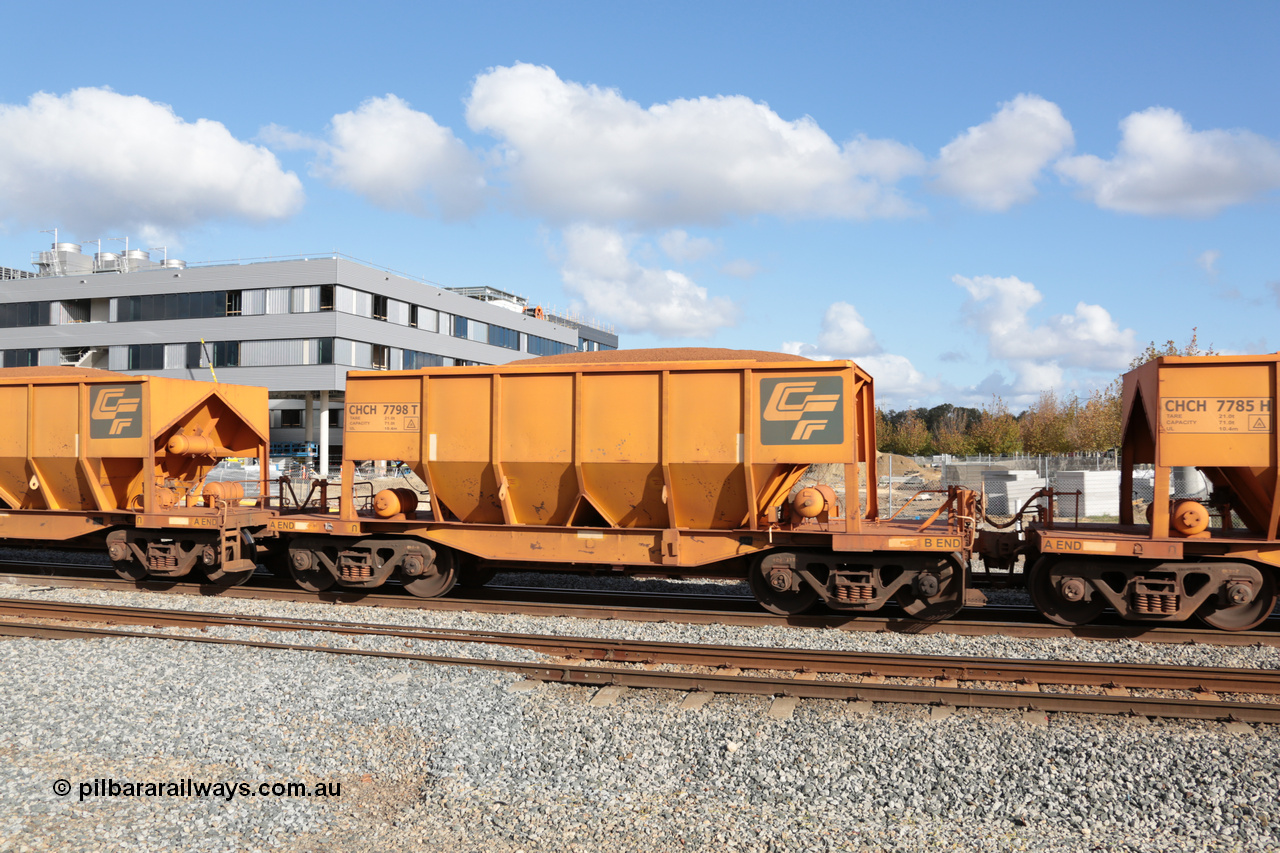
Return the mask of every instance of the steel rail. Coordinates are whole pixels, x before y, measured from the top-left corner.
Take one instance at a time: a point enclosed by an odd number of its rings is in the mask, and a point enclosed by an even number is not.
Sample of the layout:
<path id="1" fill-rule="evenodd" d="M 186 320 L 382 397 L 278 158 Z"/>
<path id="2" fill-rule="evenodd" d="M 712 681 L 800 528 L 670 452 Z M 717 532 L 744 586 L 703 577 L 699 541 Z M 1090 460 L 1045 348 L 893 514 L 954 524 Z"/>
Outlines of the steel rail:
<path id="1" fill-rule="evenodd" d="M 685 624 L 766 625 L 851 631 L 974 636 L 999 635 L 1031 639 L 1072 637 L 1080 639 L 1111 641 L 1122 639 L 1173 644 L 1196 643 L 1219 646 L 1280 646 L 1280 632 L 1254 629 L 1242 633 L 1184 627 L 1098 624 L 1070 627 L 1047 623 L 1012 623 L 996 621 L 951 619 L 941 622 L 925 622 L 903 617 L 872 615 L 822 615 L 780 616 L 763 612 L 720 611 L 577 604 L 558 602 L 520 602 L 451 597 L 427 598 L 352 590 L 314 593 L 299 589 L 242 586 L 226 588 L 183 581 L 131 581 L 110 577 L 85 578 L 50 575 L 0 574 L 0 583 L 118 591 L 217 596 L 242 599 L 341 604 L 389 608 L 573 618 L 596 620 L 657 621 Z"/>
<path id="2" fill-rule="evenodd" d="M 588 686 L 617 686 L 699 692 L 765 695 L 890 703 L 932 704 L 956 707 L 1132 715 L 1188 719 L 1280 723 L 1280 704 L 1210 701 L 1192 699 L 1030 692 L 968 688 L 829 681 L 706 673 L 646 671 L 642 669 L 515 662 L 312 645 L 102 629 L 0 622 L 0 636 L 58 639 L 89 639 L 118 638 L 159 640 L 399 660 L 500 671 L 540 681 Z"/>
<path id="3" fill-rule="evenodd" d="M 33 618 L 202 629 L 217 626 L 283 631 L 317 631 L 363 636 L 391 636 L 404 639 L 477 643 L 523 648 L 546 654 L 588 660 L 874 676 L 1065 685 L 1242 693 L 1280 694 L 1280 669 L 1234 668 L 891 654 L 848 651 L 718 645 L 534 634 L 305 619 L 103 605 L 0 599 L 0 617 Z"/>

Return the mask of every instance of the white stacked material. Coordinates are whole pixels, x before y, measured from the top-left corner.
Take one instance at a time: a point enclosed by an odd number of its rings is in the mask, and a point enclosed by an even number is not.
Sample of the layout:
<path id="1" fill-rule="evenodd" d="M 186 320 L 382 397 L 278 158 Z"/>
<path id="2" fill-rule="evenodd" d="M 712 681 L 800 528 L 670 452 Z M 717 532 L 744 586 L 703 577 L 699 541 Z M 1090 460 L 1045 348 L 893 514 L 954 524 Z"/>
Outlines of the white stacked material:
<path id="1" fill-rule="evenodd" d="M 1056 511 L 1059 516 L 1078 515 L 1082 517 L 1119 516 L 1119 494 L 1120 472 L 1116 471 L 1062 471 L 1054 477 L 1054 487 L 1059 493 L 1056 499 Z M 1070 492 L 1081 492 L 1077 505 L 1077 498 Z"/>
<path id="2" fill-rule="evenodd" d="M 1173 467 L 1170 472 L 1169 493 L 1170 498 L 1186 498 L 1203 501 L 1208 498 L 1212 485 L 1199 469 L 1188 467 Z M 1145 502 L 1152 502 L 1154 495 L 1154 472 L 1150 470 L 1138 470 L 1134 472 L 1133 489 L 1133 499 Z"/>
<path id="3" fill-rule="evenodd" d="M 1021 509 L 1035 492 L 1046 487 L 1048 481 L 1031 470 L 990 470 L 983 472 L 983 481 L 987 499 L 987 512 L 993 515 L 1010 515 Z"/>

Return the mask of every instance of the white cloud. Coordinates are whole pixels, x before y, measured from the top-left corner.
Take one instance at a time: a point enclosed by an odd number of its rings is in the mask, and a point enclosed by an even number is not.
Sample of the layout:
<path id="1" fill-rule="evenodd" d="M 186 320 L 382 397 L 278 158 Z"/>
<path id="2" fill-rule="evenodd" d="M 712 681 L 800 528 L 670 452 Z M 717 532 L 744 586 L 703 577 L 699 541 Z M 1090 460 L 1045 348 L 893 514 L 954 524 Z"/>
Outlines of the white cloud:
<path id="1" fill-rule="evenodd" d="M 852 359 L 872 376 L 878 403 L 891 402 L 895 406 L 913 404 L 941 390 L 941 383 L 924 375 L 904 356 L 884 352 L 870 329 L 854 306 L 845 302 L 836 302 L 829 306 L 824 314 L 816 345 L 801 341 L 788 341 L 781 344 L 781 351 L 817 360 Z"/>
<path id="2" fill-rule="evenodd" d="M 957 275 L 951 280 L 970 294 L 962 309 L 966 324 L 986 337 L 990 357 L 1006 361 L 1018 375 L 1014 387 L 1020 391 L 1043 390 L 1061 383 L 1064 366 L 1111 372 L 1124 368 L 1138 350 L 1134 330 L 1120 328 L 1104 307 L 1078 302 L 1073 313 L 1054 315 L 1043 323 L 1033 324 L 1029 312 L 1044 299 L 1034 285 L 1014 277 L 979 276 L 972 278 Z"/>
<path id="3" fill-rule="evenodd" d="M 880 352 L 881 348 L 874 335 L 854 306 L 845 302 L 837 302 L 830 305 L 824 315 L 816 348 L 837 357 L 860 357 Z"/>
<path id="4" fill-rule="evenodd" d="M 1197 265 L 1202 269 L 1212 278 L 1216 278 L 1218 274 L 1216 263 L 1221 256 L 1221 252 L 1217 250 L 1207 250 L 1200 255 L 1196 260 Z"/>
<path id="5" fill-rule="evenodd" d="M 1030 201 L 1036 194 L 1035 182 L 1049 163 L 1071 147 L 1074 141 L 1072 128 L 1057 105 L 1036 95 L 1022 94 L 1003 104 L 988 122 L 972 127 L 942 148 L 933 169 L 936 176 L 932 186 L 940 192 L 960 197 L 978 208 L 1003 212 L 1016 204 Z"/>
<path id="6" fill-rule="evenodd" d="M 234 218 L 261 221 L 286 218 L 301 209 L 305 195 L 296 174 L 284 171 L 270 150 L 236 139 L 221 123 L 203 118 L 190 123 L 177 116 L 171 107 L 137 96 L 122 95 L 105 88 L 80 88 L 61 96 L 43 92 L 32 96 L 26 105 L 0 104 L 0 219 L 42 224 L 55 223 L 80 234 L 130 229 L 160 237 L 211 220 Z"/>
<path id="7" fill-rule="evenodd" d="M 679 272 L 642 266 L 631 258 L 632 241 L 615 229 L 579 224 L 566 228 L 563 233 L 562 277 L 567 288 L 581 300 L 586 313 L 613 321 L 627 332 L 648 332 L 659 336 L 709 338 L 719 329 L 736 323 L 739 309 L 731 300 L 721 297 L 709 298 L 707 291 Z"/>
<path id="8" fill-rule="evenodd" d="M 759 273 L 761 268 L 759 264 L 743 259 L 734 259 L 723 264 L 720 269 L 720 272 L 729 276 L 742 279 L 750 279 Z"/>
<path id="9" fill-rule="evenodd" d="M 883 354 L 863 356 L 857 359 L 857 363 L 873 377 L 876 396 L 878 401 L 919 401 L 939 391 L 942 387 L 939 381 L 927 377 L 915 367 L 907 357 L 901 355 Z"/>
<path id="10" fill-rule="evenodd" d="M 1210 216 L 1232 205 L 1244 203 L 1280 187 L 1280 144 L 1245 130 L 1218 130 L 1194 131 L 1176 110 L 1155 107 L 1127 116 L 1120 124 L 1122 135 L 1117 155 L 1108 161 L 1089 154 L 1065 159 L 1055 167 L 1063 177 L 1080 185 L 1082 193 L 1100 207 L 1123 212 L 1153 215 Z"/>
<path id="11" fill-rule="evenodd" d="M 694 223 L 717 224 L 732 218 L 766 214 L 794 217 L 866 218 L 909 215 L 915 209 L 892 188 L 895 181 L 923 170 L 923 158 L 916 150 L 893 141 L 858 138 L 838 145 L 809 116 L 787 122 L 766 105 L 738 95 L 681 99 L 646 107 L 626 99 L 616 90 L 564 81 L 550 68 L 521 63 L 493 69 L 477 77 L 466 111 L 471 129 L 498 137 L 505 171 L 519 204 L 529 211 L 559 221 L 628 222 L 657 227 Z"/>
<path id="12" fill-rule="evenodd" d="M 448 219 L 464 218 L 478 212 L 484 202 L 485 186 L 482 163 L 451 130 L 438 124 L 429 114 L 413 110 L 408 103 L 393 94 L 366 99 L 356 110 L 333 116 L 326 140 L 319 140 L 274 126 L 264 129 L 264 138 L 284 148 L 315 150 L 318 156 L 312 172 L 332 184 L 361 194 L 379 207 L 422 215 L 437 213 Z"/>
<path id="13" fill-rule="evenodd" d="M 676 229 L 664 233 L 659 237 L 658 244 L 665 254 L 673 260 L 680 263 L 696 262 L 713 254 L 718 250 L 716 243 L 708 238 L 698 238 L 690 237 L 687 232 L 681 229 Z"/>

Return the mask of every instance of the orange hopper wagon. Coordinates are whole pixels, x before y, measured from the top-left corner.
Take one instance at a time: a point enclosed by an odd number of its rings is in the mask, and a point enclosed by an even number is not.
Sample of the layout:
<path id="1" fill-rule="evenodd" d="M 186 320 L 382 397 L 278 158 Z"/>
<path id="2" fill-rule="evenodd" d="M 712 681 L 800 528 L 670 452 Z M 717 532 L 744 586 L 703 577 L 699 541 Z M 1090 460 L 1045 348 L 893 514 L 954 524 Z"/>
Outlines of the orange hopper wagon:
<path id="1" fill-rule="evenodd" d="M 1027 537 L 1035 559 L 1028 582 L 1039 609 L 1064 624 L 1086 623 L 1109 604 L 1126 618 L 1141 621 L 1178 621 L 1196 615 L 1213 627 L 1238 631 L 1260 624 L 1275 608 L 1280 557 L 1280 480 L 1277 476 L 1278 436 L 1275 419 L 1279 354 L 1254 356 L 1160 357 L 1124 376 L 1120 523 L 1064 526 L 1048 521 L 1033 525 Z M 1168 499 L 1173 469 L 1182 467 L 1198 468 L 1213 487 L 1207 501 Z M 1132 489 L 1136 465 L 1153 466 L 1154 499 L 1146 518 L 1135 518 Z"/>
<path id="2" fill-rule="evenodd" d="M 458 577 L 500 565 L 532 568 L 747 577 L 764 605 L 779 612 L 799 612 L 819 600 L 849 610 L 872 610 L 895 598 L 912 612 L 929 614 L 957 608 L 963 596 L 964 566 L 972 540 L 972 493 L 956 493 L 945 509 L 926 521 L 882 521 L 858 488 L 859 481 L 876 484 L 872 379 L 851 361 L 813 361 L 789 355 L 731 350 L 677 349 L 570 354 L 484 367 L 350 373 L 346 386 L 342 510 L 329 526 L 352 537 L 339 549 L 320 536 L 293 540 L 291 555 L 296 578 L 313 585 L 373 586 L 397 572 L 416 595 L 443 595 Z M 428 487 L 417 499 L 384 493 L 357 498 L 352 485 L 358 463 L 368 460 L 398 460 Z M 841 482 L 797 489 L 806 470 L 815 465 L 831 466 Z"/>
<path id="3" fill-rule="evenodd" d="M 260 506 L 242 506 L 240 484 L 206 482 L 210 471 L 222 457 L 257 458 L 262 472 L 267 471 L 268 421 L 266 389 L 64 367 L 0 368 L 0 532 L 0 537 L 14 541 L 57 542 L 72 546 L 105 548 L 118 572 L 128 578 L 185 576 L 198 566 L 216 583 L 244 581 L 256 567 L 254 537 L 268 530 L 269 513 Z"/>

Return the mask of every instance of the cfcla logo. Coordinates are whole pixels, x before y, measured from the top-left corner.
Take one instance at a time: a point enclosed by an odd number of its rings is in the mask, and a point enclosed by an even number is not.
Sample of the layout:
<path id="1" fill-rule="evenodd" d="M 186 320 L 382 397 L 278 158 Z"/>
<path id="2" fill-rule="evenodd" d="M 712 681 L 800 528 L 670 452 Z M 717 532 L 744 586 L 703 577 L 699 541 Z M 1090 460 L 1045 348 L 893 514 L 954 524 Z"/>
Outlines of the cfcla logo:
<path id="1" fill-rule="evenodd" d="M 842 382 L 839 376 L 831 376 L 807 380 L 791 379 L 762 379 L 761 396 L 766 399 L 762 411 L 762 441 L 766 444 L 802 443 L 807 444 L 840 444 L 843 439 Z M 828 417 L 811 417 L 816 414 L 828 414 Z"/>
<path id="2" fill-rule="evenodd" d="M 90 415 L 90 438 L 128 438 L 141 436 L 141 419 L 138 413 L 141 405 L 141 386 L 97 386 L 92 389 L 92 403 Z"/>

